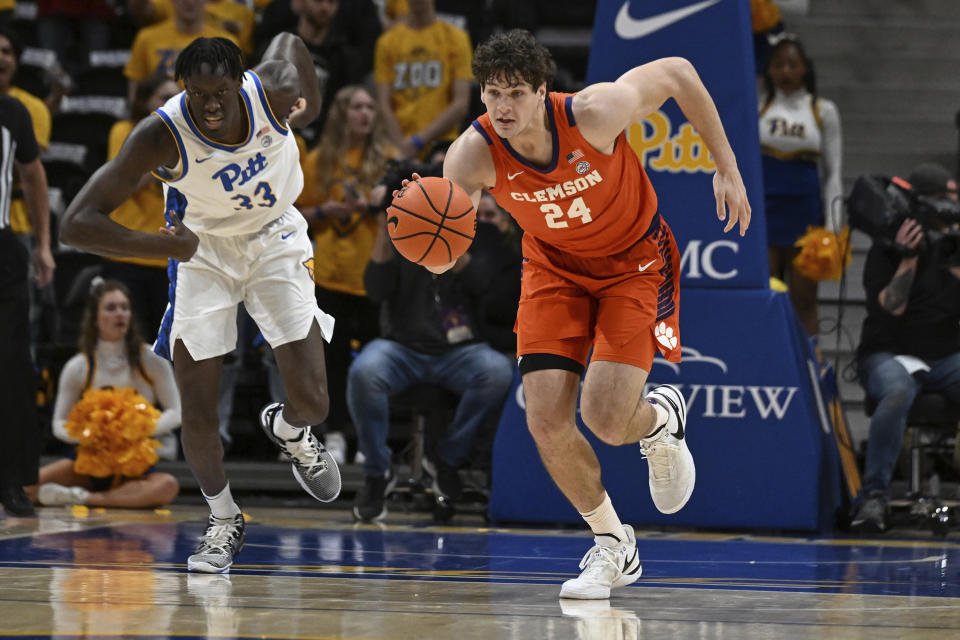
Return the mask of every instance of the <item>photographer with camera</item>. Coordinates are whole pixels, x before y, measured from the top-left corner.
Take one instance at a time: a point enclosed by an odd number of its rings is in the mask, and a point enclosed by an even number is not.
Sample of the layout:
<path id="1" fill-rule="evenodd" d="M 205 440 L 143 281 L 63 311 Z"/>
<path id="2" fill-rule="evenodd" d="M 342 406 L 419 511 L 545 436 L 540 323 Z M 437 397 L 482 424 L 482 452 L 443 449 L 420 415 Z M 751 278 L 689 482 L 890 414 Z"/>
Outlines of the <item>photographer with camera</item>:
<path id="1" fill-rule="evenodd" d="M 887 493 L 906 427 L 906 417 L 915 398 L 922 391 L 940 392 L 960 405 L 960 242 L 960 205 L 957 201 L 957 184 L 946 169 L 936 164 L 921 164 L 910 173 L 908 185 L 895 178 L 887 188 L 888 205 L 885 213 L 877 212 L 871 221 L 867 212 L 864 224 L 888 219 L 886 237 L 875 234 L 863 273 L 868 313 L 863 324 L 857 359 L 860 382 L 876 407 L 871 417 L 861 500 L 850 526 L 861 531 L 883 532 L 886 528 Z M 874 232 L 882 227 L 878 222 L 871 227 Z M 863 215 L 855 210 L 852 219 Z"/>

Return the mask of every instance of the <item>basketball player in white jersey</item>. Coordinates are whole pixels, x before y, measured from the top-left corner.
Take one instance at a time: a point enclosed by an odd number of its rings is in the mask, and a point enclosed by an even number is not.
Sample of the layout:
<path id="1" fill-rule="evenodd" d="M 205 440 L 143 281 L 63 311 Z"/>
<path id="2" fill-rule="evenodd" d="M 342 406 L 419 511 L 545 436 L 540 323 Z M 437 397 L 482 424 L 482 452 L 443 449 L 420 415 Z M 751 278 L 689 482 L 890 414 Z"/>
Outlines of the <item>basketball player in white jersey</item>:
<path id="1" fill-rule="evenodd" d="M 210 522 L 195 554 L 188 559 L 188 570 L 215 573 L 227 572 L 244 540 L 244 517 L 231 495 L 222 462 L 223 451 L 218 432 L 217 400 L 223 356 L 235 348 L 237 303 L 242 302 L 275 352 L 287 394 L 287 403 L 268 405 L 260 415 L 265 432 L 291 459 L 295 477 L 308 493 L 320 501 L 334 501 L 342 486 L 336 462 L 310 432 L 309 426 L 323 421 L 329 409 L 322 340 L 332 336 L 333 318 L 318 309 L 314 295 L 311 248 L 304 219 L 292 205 L 304 184 L 291 127 L 308 123 L 317 116 L 322 102 L 311 56 L 299 37 L 285 32 L 275 37 L 257 68 L 244 72 L 240 48 L 224 38 L 198 38 L 181 52 L 175 67 L 175 78 L 182 81 L 186 89 L 137 125 L 116 157 L 98 170 L 72 202 L 59 229 L 62 242 L 103 256 L 169 257 L 170 301 L 154 349 L 172 359 L 182 402 L 182 440 L 184 453 L 211 509 Z M 133 231 L 113 222 L 107 215 L 134 192 L 143 177 L 151 172 L 164 183 L 168 226 L 156 234 Z"/>

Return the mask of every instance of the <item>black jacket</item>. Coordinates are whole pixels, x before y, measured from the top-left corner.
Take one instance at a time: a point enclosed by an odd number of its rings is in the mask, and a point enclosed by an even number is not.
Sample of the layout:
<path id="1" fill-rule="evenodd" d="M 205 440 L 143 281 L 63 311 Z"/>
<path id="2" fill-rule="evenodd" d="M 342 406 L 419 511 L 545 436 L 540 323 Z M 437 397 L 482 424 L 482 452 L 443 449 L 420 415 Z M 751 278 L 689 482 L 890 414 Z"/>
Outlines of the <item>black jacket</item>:
<path id="1" fill-rule="evenodd" d="M 488 255 L 493 239 L 486 236 L 496 230 L 483 229 L 488 225 L 478 225 L 477 235 L 470 250 L 472 260 L 457 274 L 451 270 L 440 275 L 434 274 L 394 253 L 390 260 L 384 263 L 368 262 L 364 276 L 364 285 L 369 298 L 380 305 L 381 335 L 422 353 L 440 354 L 456 346 L 482 341 L 482 324 L 479 314 L 480 303 L 491 283 Z"/>

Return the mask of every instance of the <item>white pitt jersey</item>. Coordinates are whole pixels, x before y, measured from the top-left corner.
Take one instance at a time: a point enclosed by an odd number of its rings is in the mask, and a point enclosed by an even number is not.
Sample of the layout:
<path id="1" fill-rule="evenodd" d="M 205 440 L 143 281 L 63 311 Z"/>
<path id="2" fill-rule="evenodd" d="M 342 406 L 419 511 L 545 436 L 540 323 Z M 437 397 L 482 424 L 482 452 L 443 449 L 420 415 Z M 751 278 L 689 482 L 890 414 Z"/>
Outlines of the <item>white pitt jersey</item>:
<path id="1" fill-rule="evenodd" d="M 815 159 L 819 157 L 822 143 L 821 124 L 818 106 L 809 92 L 802 90 L 788 95 L 776 90 L 773 100 L 761 106 L 759 117 L 759 127 L 760 141 L 765 154 L 785 159 L 800 157 L 807 159 Z"/>
<path id="2" fill-rule="evenodd" d="M 244 141 L 234 145 L 222 143 L 206 137 L 188 112 L 186 91 L 175 96 L 153 113 L 162 119 L 175 138 L 180 159 L 175 168 L 158 167 L 153 174 L 164 183 L 167 216 L 174 209 L 191 231 L 219 236 L 232 236 L 255 232 L 284 213 L 299 195 L 303 186 L 303 176 L 299 162 L 299 151 L 293 135 L 273 114 L 258 76 L 251 70 L 244 73 L 240 92 L 250 126 Z"/>

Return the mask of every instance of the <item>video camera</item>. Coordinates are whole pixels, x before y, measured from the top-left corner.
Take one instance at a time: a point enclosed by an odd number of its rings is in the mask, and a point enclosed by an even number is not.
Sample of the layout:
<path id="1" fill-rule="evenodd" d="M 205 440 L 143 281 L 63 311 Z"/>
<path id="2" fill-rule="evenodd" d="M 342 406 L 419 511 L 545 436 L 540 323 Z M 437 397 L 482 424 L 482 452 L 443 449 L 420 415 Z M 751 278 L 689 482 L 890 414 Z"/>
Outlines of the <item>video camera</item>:
<path id="1" fill-rule="evenodd" d="M 369 204 L 372 212 L 384 211 L 392 201 L 393 191 L 402 189 L 402 181 L 410 178 L 413 173 L 418 173 L 421 177 L 436 176 L 442 176 L 443 162 L 425 162 L 402 158 L 397 158 L 386 161 L 385 173 L 379 182 L 388 188 L 382 202 Z"/>
<path id="2" fill-rule="evenodd" d="M 873 175 L 866 175 L 857 179 L 847 200 L 847 207 L 850 226 L 869 235 L 873 242 L 883 244 L 907 254 L 894 242 L 897 232 L 907 217 L 915 220 L 923 227 L 925 239 L 921 247 L 937 246 L 942 255 L 951 256 L 954 261 L 960 258 L 960 231 L 941 231 L 932 223 L 934 219 L 948 225 L 960 224 L 960 202 L 952 199 L 927 196 L 916 193 L 911 184 L 902 178 Z"/>

